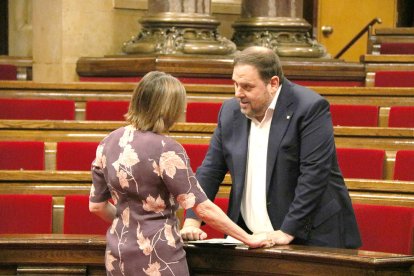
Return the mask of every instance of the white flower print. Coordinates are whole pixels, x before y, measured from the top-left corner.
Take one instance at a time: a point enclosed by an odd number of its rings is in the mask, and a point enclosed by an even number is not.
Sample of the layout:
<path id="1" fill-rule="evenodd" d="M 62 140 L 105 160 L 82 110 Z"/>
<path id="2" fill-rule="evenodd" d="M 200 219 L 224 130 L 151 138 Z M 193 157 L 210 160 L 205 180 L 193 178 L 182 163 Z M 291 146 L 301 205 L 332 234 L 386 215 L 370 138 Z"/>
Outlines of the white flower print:
<path id="1" fill-rule="evenodd" d="M 160 168 L 156 162 L 154 160 L 152 164 L 154 170 L 153 171 L 157 176 L 161 176 Z"/>
<path id="2" fill-rule="evenodd" d="M 106 158 L 103 154 L 104 144 L 100 144 L 97 148 L 96 153 L 96 157 L 93 163 L 93 165 L 101 168 L 105 168 L 106 166 Z"/>
<path id="3" fill-rule="evenodd" d="M 139 246 L 140 250 L 142 250 L 144 255 L 148 256 L 149 255 L 152 253 L 153 249 L 152 244 L 151 246 L 151 241 L 147 238 L 143 236 L 142 231 L 140 231 L 140 226 L 138 223 L 137 232 L 137 242 Z"/>
<path id="4" fill-rule="evenodd" d="M 173 151 L 163 152 L 160 158 L 160 163 L 159 165 L 161 174 L 166 173 L 170 178 L 174 178 L 174 177 L 176 173 L 176 169 L 187 169 L 187 168 L 183 160 Z"/>
<path id="5" fill-rule="evenodd" d="M 122 221 L 125 227 L 129 227 L 129 218 L 130 210 L 128 206 L 127 208 L 125 208 L 121 215 Z"/>
<path id="6" fill-rule="evenodd" d="M 165 238 L 167 239 L 167 244 L 172 247 L 176 248 L 175 239 L 172 232 L 172 226 L 168 224 L 165 224 L 164 231 Z"/>
<path id="7" fill-rule="evenodd" d="M 95 197 L 95 187 L 93 183 L 91 186 L 90 193 L 90 197 Z"/>
<path id="8" fill-rule="evenodd" d="M 123 170 L 121 170 L 117 172 L 117 176 L 119 180 L 121 187 L 124 188 L 124 189 L 129 187 L 129 185 L 127 177 L 128 176 L 126 172 Z"/>
<path id="9" fill-rule="evenodd" d="M 129 125 L 124 128 L 125 130 L 122 137 L 120 138 L 119 142 L 119 146 L 121 147 L 125 147 L 129 142 L 133 141 L 134 131 L 136 130 L 133 126 Z"/>
<path id="10" fill-rule="evenodd" d="M 156 199 L 150 195 L 145 199 L 147 200 L 143 201 L 142 200 L 144 210 L 151 212 L 160 213 L 164 211 L 166 207 L 164 200 L 162 199 L 160 195 L 158 195 L 157 199 Z"/>
<path id="11" fill-rule="evenodd" d="M 117 218 L 114 219 L 111 226 L 110 231 L 111 234 L 114 234 L 116 229 L 117 224 L 119 220 L 118 216 Z"/>
<path id="12" fill-rule="evenodd" d="M 111 251 L 107 250 L 106 252 L 105 263 L 106 269 L 110 272 L 114 270 L 115 270 L 114 265 L 113 267 L 112 262 L 116 261 L 116 259 L 111 253 Z"/>

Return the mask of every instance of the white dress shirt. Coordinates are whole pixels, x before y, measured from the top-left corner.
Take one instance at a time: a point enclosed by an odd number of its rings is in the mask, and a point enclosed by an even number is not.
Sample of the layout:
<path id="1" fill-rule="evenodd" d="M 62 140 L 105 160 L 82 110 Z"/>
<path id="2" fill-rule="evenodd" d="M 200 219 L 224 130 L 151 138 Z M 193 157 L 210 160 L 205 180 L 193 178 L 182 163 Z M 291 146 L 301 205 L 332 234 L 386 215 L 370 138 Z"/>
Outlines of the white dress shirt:
<path id="1" fill-rule="evenodd" d="M 247 169 L 244 189 L 241 206 L 241 213 L 245 222 L 247 227 L 254 233 L 274 231 L 267 211 L 266 182 L 267 154 L 269 133 L 273 115 L 277 100 L 282 86 L 280 85 L 271 103 L 265 113 L 264 119 L 260 122 L 256 118 L 251 118 L 251 124 L 248 145 L 248 154 L 246 168 Z"/>

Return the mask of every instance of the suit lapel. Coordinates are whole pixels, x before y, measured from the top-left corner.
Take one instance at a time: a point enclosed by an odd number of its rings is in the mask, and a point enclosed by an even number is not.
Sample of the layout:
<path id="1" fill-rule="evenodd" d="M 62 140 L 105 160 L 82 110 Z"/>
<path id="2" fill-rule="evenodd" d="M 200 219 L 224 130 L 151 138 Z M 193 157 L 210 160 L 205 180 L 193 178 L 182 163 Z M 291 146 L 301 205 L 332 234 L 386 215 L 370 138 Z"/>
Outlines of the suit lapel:
<path id="1" fill-rule="evenodd" d="M 293 115 L 292 100 L 290 93 L 292 92 L 290 88 L 291 84 L 286 78 L 283 83 L 281 91 L 278 99 L 276 105 L 275 112 L 273 116 L 269 135 L 267 157 L 266 180 L 266 191 L 268 191 L 270 185 L 271 175 L 274 171 L 274 167 L 279 151 L 278 149 L 282 139 L 285 134 L 290 122 Z"/>
<path id="2" fill-rule="evenodd" d="M 234 155 L 233 154 L 234 178 L 233 180 L 234 190 L 238 192 L 241 192 L 239 196 L 243 193 L 245 177 L 246 170 L 247 154 L 248 144 L 248 140 L 250 125 L 250 121 L 239 110 L 235 110 L 233 116 L 234 120 L 233 129 L 232 144 Z"/>

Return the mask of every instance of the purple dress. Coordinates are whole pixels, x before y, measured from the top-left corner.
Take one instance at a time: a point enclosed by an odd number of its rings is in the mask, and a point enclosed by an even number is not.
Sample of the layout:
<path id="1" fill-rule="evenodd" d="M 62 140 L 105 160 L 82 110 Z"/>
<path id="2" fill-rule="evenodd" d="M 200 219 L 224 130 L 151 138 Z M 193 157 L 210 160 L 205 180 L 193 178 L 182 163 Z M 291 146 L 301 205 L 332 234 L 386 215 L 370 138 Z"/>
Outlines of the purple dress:
<path id="1" fill-rule="evenodd" d="M 181 237 L 179 233 L 179 222 L 175 212 L 179 206 L 187 209 L 208 199 L 197 181 L 190 167 L 189 160 L 182 146 L 173 139 L 156 133 L 139 131 L 130 126 L 117 129 L 110 134 L 98 145 L 96 158 L 92 165 L 92 171 L 93 183 L 90 194 L 90 201 L 96 203 L 105 201 L 111 198 L 116 206 L 116 217 L 106 235 L 107 243 L 105 258 L 105 264 L 108 275 L 172 275 L 181 276 L 189 274 Z"/>

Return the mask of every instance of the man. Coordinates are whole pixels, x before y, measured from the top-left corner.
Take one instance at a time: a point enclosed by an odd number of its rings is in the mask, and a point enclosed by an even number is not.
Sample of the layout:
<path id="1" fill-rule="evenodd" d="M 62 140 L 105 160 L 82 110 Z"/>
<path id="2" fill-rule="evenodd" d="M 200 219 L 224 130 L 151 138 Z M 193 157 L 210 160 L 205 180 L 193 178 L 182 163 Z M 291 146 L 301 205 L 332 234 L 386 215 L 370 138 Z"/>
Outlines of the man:
<path id="1" fill-rule="evenodd" d="M 228 214 L 230 218 L 245 229 L 254 233 L 271 231 L 272 240 L 277 244 L 299 244 L 343 248 L 358 248 L 361 244 L 360 237 L 350 198 L 337 162 L 332 123 L 329 108 L 329 103 L 318 94 L 304 87 L 292 83 L 284 77 L 278 56 L 270 49 L 256 46 L 247 48 L 235 55 L 233 78 L 235 89 L 235 98 L 224 102 L 219 114 L 218 124 L 213 136 L 205 159 L 195 175 L 210 199 L 214 198 L 225 175 L 229 170 L 233 182 L 230 196 Z M 194 240 L 206 238 L 206 234 L 199 229 L 201 222 L 193 213 L 189 212 L 181 233 L 183 239 Z"/>

